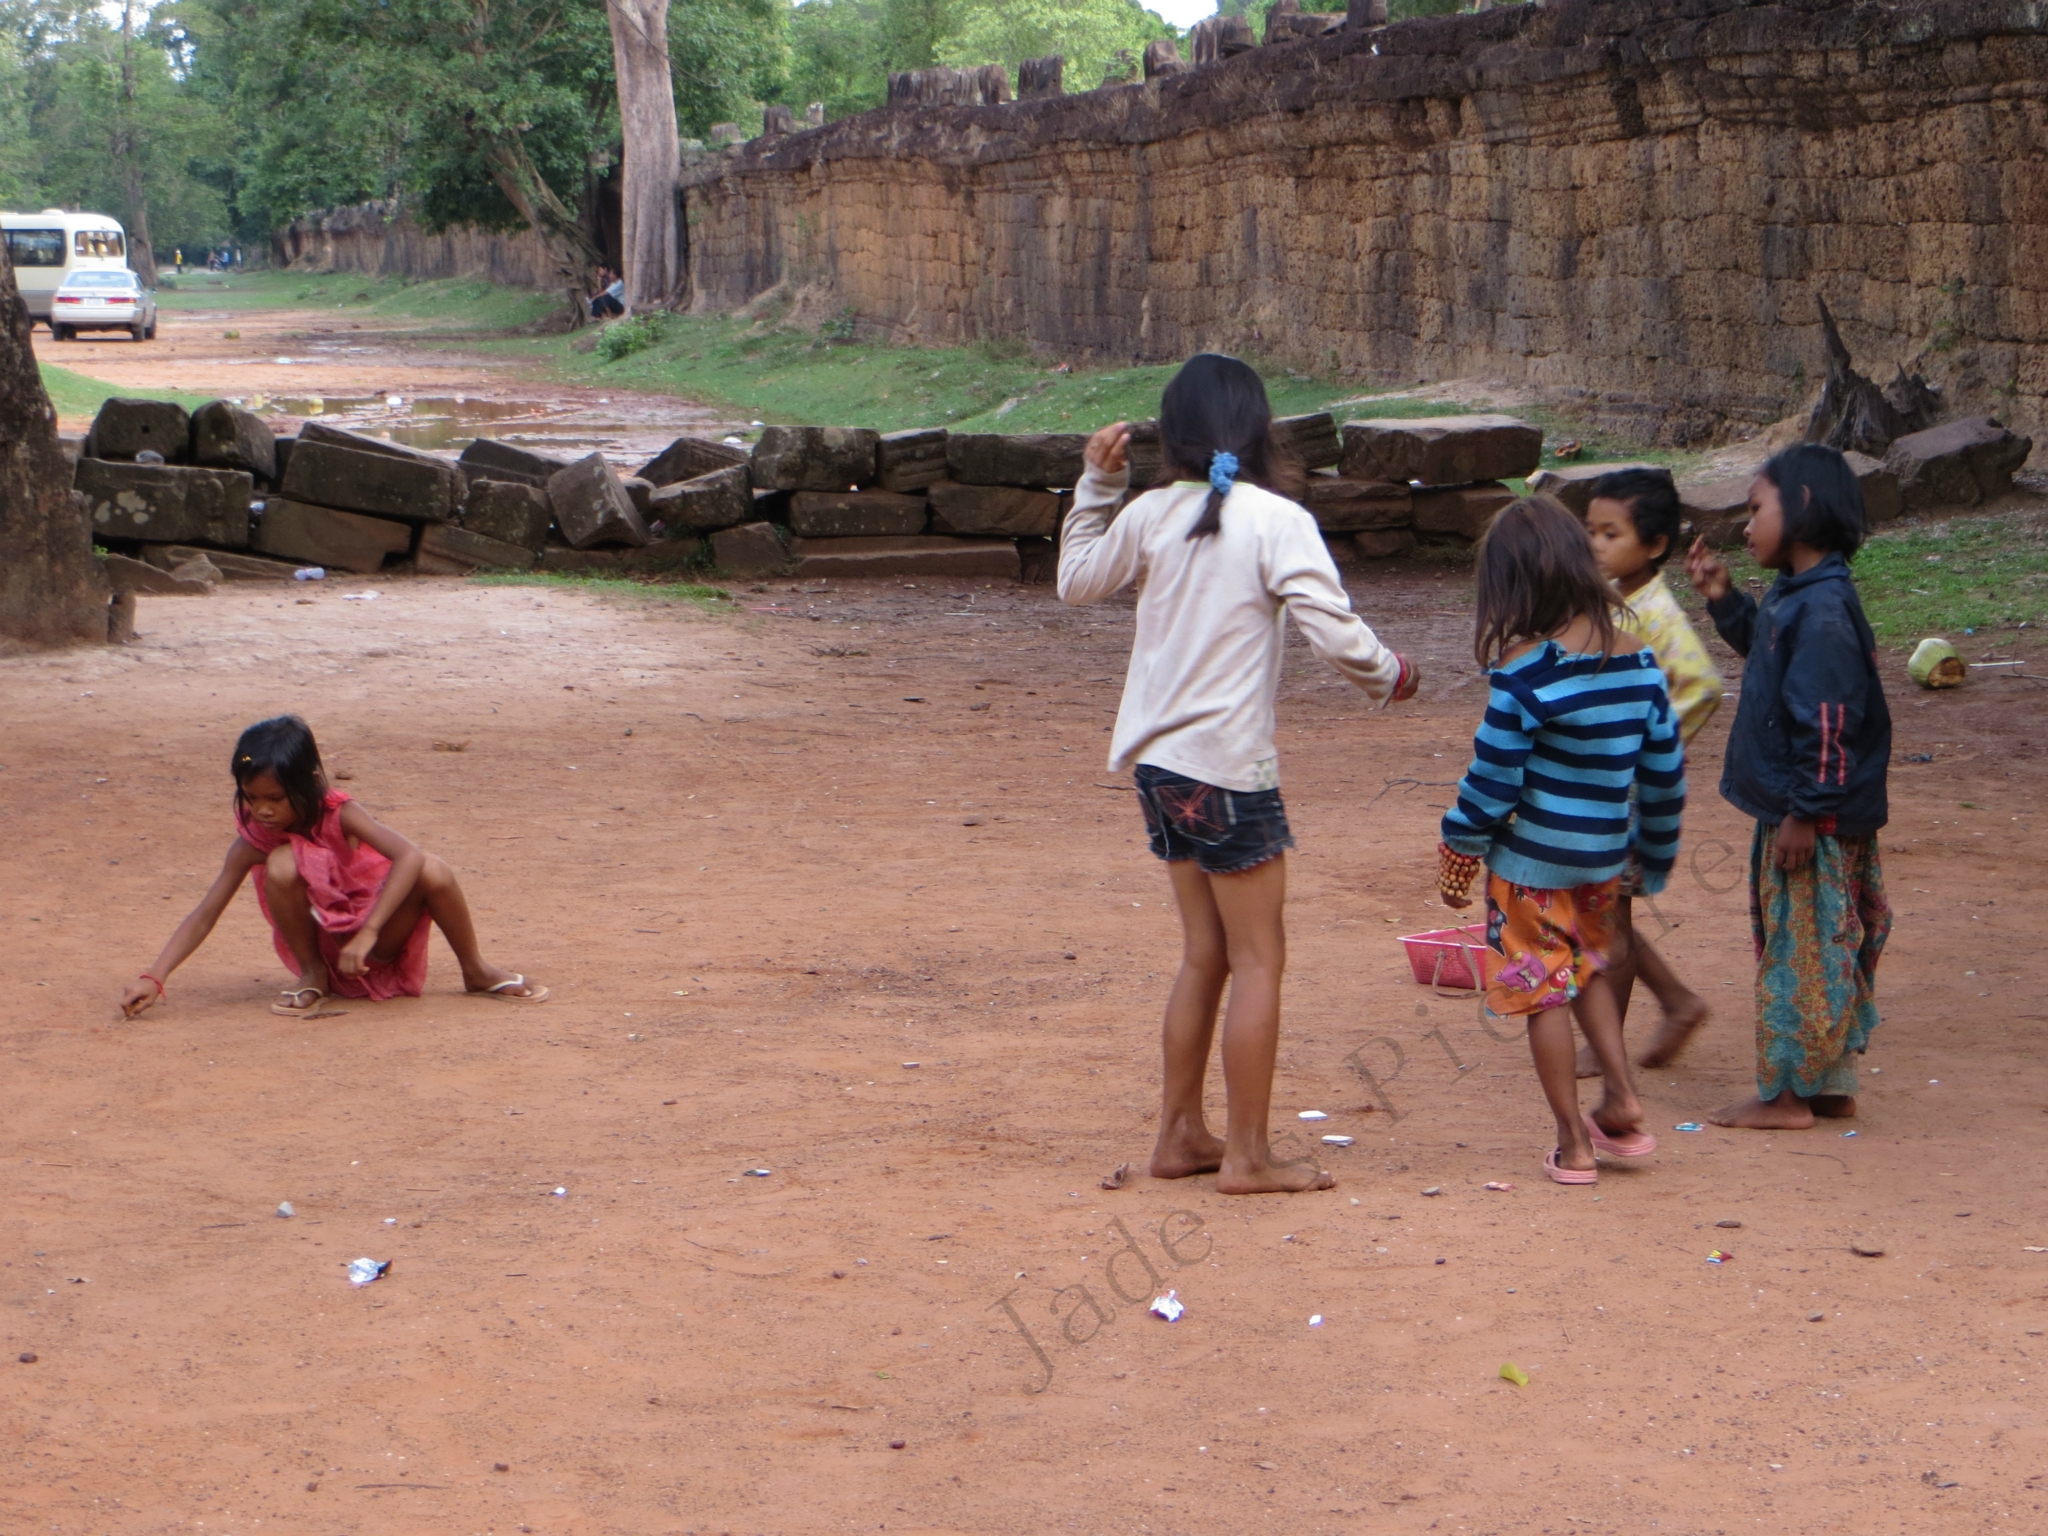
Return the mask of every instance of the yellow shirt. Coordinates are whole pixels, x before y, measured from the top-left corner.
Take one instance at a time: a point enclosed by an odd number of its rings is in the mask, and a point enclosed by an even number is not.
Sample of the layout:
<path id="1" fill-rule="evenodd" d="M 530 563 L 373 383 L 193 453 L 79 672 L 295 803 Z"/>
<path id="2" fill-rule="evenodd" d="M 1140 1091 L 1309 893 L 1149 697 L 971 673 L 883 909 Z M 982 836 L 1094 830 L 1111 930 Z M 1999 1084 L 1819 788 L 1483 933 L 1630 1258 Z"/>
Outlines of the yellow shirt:
<path id="1" fill-rule="evenodd" d="M 1717 709 L 1725 686 L 1705 648 L 1660 574 L 1623 601 L 1623 623 L 1647 641 L 1662 670 L 1682 739 L 1689 743 Z"/>

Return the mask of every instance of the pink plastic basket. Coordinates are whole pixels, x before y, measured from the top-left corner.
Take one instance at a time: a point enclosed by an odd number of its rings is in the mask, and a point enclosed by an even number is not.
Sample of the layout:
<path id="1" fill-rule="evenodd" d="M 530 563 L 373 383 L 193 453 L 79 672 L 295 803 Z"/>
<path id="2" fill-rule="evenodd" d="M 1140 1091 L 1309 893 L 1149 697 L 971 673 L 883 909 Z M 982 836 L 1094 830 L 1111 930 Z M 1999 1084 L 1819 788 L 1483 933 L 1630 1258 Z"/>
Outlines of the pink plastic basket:
<path id="1" fill-rule="evenodd" d="M 1486 944 L 1486 925 L 1482 923 L 1463 927 L 1435 930 L 1402 937 L 1399 942 L 1404 945 L 1416 982 L 1443 990 L 1477 991 L 1484 986 L 1485 960 L 1491 953 Z"/>

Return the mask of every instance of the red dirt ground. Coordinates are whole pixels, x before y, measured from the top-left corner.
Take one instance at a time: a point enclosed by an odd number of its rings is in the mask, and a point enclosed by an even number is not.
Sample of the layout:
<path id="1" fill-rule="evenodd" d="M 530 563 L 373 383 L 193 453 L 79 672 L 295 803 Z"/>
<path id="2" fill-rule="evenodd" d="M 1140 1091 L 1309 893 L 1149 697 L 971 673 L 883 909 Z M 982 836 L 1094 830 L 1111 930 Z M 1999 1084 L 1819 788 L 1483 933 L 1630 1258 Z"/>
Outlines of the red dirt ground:
<path id="1" fill-rule="evenodd" d="M 1431 900 L 1435 817 L 1466 758 L 1476 707 L 1464 576 L 1408 567 L 1353 578 L 1361 611 L 1429 669 L 1421 702 L 1378 714 L 1294 646 L 1281 707 L 1284 779 L 1294 823 L 1291 980 L 1275 1124 L 1353 1136 L 1331 1194 L 1230 1200 L 1203 1179 L 1097 1187 L 1117 1163 L 1144 1165 L 1155 1115 L 1157 1014 L 1176 955 L 1175 921 L 1127 791 L 1101 764 L 1131 627 L 1128 606 L 1062 610 L 1044 588 L 881 585 L 744 592 L 736 615 L 556 589 L 398 580 L 145 601 L 135 646 L 1 661 L 6 1202 L 0 1208 L 0 1528 L 10 1532 L 1630 1532 L 2048 1531 L 2040 1373 L 2048 1368 L 2042 1004 L 2020 975 L 2044 864 L 2031 830 L 2044 779 L 2038 685 L 2001 679 L 1925 696 L 1892 670 L 1900 756 L 1885 860 L 1898 914 L 1861 1120 L 1790 1134 L 1671 1130 L 1746 1092 L 1751 1066 L 1744 823 L 1713 794 L 1732 704 L 1696 751 L 1686 867 L 1662 902 L 1667 953 L 1719 1009 L 1689 1058 L 1643 1082 L 1663 1151 L 1578 1191 L 1542 1179 L 1549 1123 L 1522 1044 L 1409 979 L 1394 936 L 1447 921 Z M 121 1024 L 112 1002 L 203 888 L 229 840 L 227 753 L 243 724 L 286 708 L 308 715 L 346 788 L 463 873 L 491 954 L 553 985 L 539 1008 L 464 998 L 439 938 L 427 997 L 280 1021 L 266 1010 L 284 976 L 245 897 L 149 1015 Z M 352 1291 L 343 1266 L 361 1254 L 395 1261 L 386 1279 Z M 1169 1285 L 1189 1310 L 1169 1325 L 1141 1305 Z"/>

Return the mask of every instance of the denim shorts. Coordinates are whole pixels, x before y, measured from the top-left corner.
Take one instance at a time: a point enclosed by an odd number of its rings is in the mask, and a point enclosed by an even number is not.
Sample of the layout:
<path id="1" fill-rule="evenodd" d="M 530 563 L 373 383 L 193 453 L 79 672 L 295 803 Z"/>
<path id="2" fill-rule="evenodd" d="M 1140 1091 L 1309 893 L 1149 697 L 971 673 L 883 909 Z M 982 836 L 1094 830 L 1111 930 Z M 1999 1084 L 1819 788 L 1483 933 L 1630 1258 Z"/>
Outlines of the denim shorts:
<path id="1" fill-rule="evenodd" d="M 1195 860 L 1206 874 L 1227 874 L 1245 871 L 1268 861 L 1295 846 L 1279 789 L 1240 792 L 1218 787 L 1145 763 L 1135 769 L 1137 792 L 1154 855 L 1167 862 Z"/>

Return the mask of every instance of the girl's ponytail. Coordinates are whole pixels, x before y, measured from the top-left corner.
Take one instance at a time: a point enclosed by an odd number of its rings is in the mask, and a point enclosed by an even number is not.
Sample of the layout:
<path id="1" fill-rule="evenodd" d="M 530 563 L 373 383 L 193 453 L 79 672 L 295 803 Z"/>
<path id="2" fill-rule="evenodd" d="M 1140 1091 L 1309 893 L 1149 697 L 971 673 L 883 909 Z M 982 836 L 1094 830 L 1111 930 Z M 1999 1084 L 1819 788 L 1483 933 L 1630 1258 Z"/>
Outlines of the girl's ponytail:
<path id="1" fill-rule="evenodd" d="M 1159 428 L 1169 478 L 1205 477 L 1211 487 L 1202 512 L 1187 538 L 1197 540 L 1218 532 L 1227 495 L 1239 479 L 1287 493 L 1296 489 L 1298 476 L 1286 452 L 1273 438 L 1270 403 L 1259 375 L 1241 360 L 1207 352 L 1190 358 L 1164 390 Z"/>

